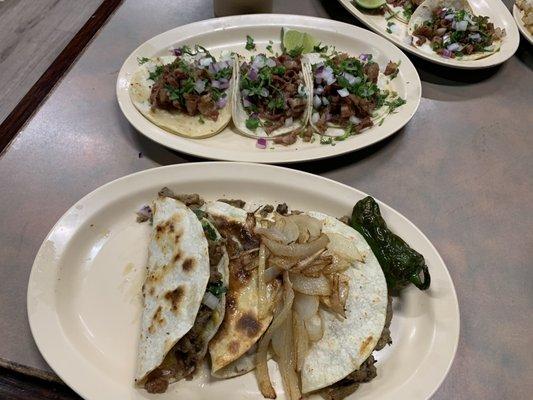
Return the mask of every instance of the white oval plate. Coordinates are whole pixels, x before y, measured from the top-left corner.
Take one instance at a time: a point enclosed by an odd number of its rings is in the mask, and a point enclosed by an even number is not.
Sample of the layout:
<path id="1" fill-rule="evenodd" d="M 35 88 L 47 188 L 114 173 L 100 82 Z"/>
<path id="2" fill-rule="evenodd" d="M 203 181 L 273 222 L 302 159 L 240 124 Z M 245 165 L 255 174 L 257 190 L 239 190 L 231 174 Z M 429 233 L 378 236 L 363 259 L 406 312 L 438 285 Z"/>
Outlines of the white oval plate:
<path id="1" fill-rule="evenodd" d="M 503 28 L 507 31 L 499 52 L 493 54 L 485 58 L 469 61 L 463 61 L 452 59 L 447 59 L 432 53 L 427 53 L 410 44 L 410 40 L 407 34 L 407 25 L 404 24 L 394 19 L 390 20 L 396 23 L 397 31 L 391 34 L 386 31 L 387 27 L 387 22 L 383 16 L 366 14 L 362 12 L 354 5 L 353 0 L 338 0 L 348 11 L 360 21 L 374 31 L 394 43 L 401 48 L 409 52 L 434 63 L 446 66 L 463 69 L 478 69 L 491 67 L 504 62 L 512 56 L 517 50 L 519 43 L 519 34 L 510 12 L 500 0 L 469 0 L 472 7 L 477 14 L 488 16 L 495 26 Z"/>
<path id="2" fill-rule="evenodd" d="M 149 40 L 136 49 L 126 60 L 119 73 L 116 86 L 118 100 L 121 110 L 132 125 L 145 136 L 167 147 L 185 153 L 210 159 L 267 163 L 287 163 L 326 158 L 363 148 L 384 139 L 400 129 L 411 119 L 418 107 L 421 96 L 421 85 L 419 76 L 410 60 L 403 53 L 390 43 L 369 31 L 346 24 L 326 19 L 292 15 L 261 14 L 257 15 L 234 16 L 197 22 L 168 31 Z M 289 27 L 310 33 L 318 40 L 326 44 L 335 45 L 337 49 L 351 54 L 372 53 L 375 60 L 383 69 L 390 60 L 396 61 L 401 60 L 400 73 L 392 82 L 392 86 L 407 103 L 398 109 L 396 113 L 386 117 L 381 126 L 375 126 L 359 135 L 350 137 L 348 140 L 336 142 L 335 146 L 316 143 L 305 143 L 300 140 L 295 144 L 290 146 L 274 145 L 270 140 L 266 150 L 257 148 L 255 139 L 248 138 L 238 133 L 231 124 L 219 134 L 207 139 L 192 139 L 178 136 L 160 128 L 149 121 L 135 108 L 130 99 L 128 91 L 131 77 L 138 67 L 137 57 L 165 56 L 170 48 L 185 45 L 202 44 L 216 55 L 223 50 L 235 51 L 244 54 L 251 54 L 244 49 L 247 34 L 254 38 L 258 51 L 265 52 L 270 39 L 274 42 L 273 47 L 274 51 L 279 51 L 281 27 Z"/>
<path id="3" fill-rule="evenodd" d="M 36 257 L 29 280 L 27 301 L 30 326 L 36 343 L 44 358 L 65 383 L 87 400 L 148 399 L 211 399 L 216 398 L 261 399 L 254 373 L 230 380 L 214 380 L 205 370 L 192 381 L 183 381 L 172 385 L 165 395 L 152 395 L 133 387 L 133 381 L 141 308 L 140 290 L 146 261 L 150 227 L 136 222 L 136 211 L 149 202 L 164 185 L 178 192 L 199 193 L 206 199 L 241 198 L 253 204 L 287 202 L 291 207 L 302 210 L 317 210 L 339 217 L 350 213 L 354 203 L 364 197 L 364 193 L 342 184 L 310 174 L 284 168 L 257 164 L 222 163 L 217 162 L 176 165 L 148 170 L 127 176 L 107 184 L 84 197 L 62 216 L 45 239 Z M 423 233 L 398 212 L 380 202 L 383 215 L 391 228 L 425 256 L 432 276 L 431 288 L 423 293 L 412 286 L 404 291 L 400 300 L 395 301 L 392 331 L 393 345 L 377 353 L 378 377 L 370 383 L 362 385 L 353 399 L 428 399 L 446 376 L 455 355 L 459 333 L 459 310 L 453 283 L 440 255 Z M 282 387 L 275 363 L 270 363 L 276 389 L 281 395 Z"/>
<path id="4" fill-rule="evenodd" d="M 514 3 L 513 8 L 513 16 L 520 31 L 524 37 L 528 40 L 530 44 L 533 44 L 533 36 L 526 28 L 522 20 L 522 12 Z"/>

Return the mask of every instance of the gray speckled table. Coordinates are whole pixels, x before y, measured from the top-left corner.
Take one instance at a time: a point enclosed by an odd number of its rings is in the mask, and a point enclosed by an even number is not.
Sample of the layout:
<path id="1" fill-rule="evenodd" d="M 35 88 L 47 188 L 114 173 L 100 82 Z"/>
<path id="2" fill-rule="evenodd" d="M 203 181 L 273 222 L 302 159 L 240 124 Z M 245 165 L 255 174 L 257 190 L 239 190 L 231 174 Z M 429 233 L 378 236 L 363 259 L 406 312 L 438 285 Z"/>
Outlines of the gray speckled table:
<path id="1" fill-rule="evenodd" d="M 488 70 L 469 72 L 444 69 L 413 58 L 423 82 L 423 98 L 418 112 L 407 126 L 391 138 L 370 148 L 334 159 L 292 166 L 337 180 L 372 194 L 403 213 L 425 232 L 443 256 L 456 285 L 462 316 L 460 345 L 452 370 L 434 399 L 526 399 L 533 393 L 533 321 L 533 280 L 530 274 L 533 257 L 533 94 L 533 50 L 523 41 L 516 55 L 502 66 Z M 161 165 L 199 160 L 170 151 L 151 142 L 133 129 L 119 111 L 115 96 L 116 75 L 125 57 L 141 43 L 159 33 L 185 23 L 213 17 L 211 0 L 178 0 L 154 2 L 128 0 L 115 14 L 43 105 L 0 158 L 0 305 L 0 358 L 45 373 L 51 372 L 33 343 L 26 317 L 26 285 L 33 259 L 43 238 L 59 217 L 75 202 L 90 191 L 111 180 L 133 172 Z M 297 1 L 275 1 L 275 12 L 315 15 L 356 23 L 334 0 L 301 0 Z"/>

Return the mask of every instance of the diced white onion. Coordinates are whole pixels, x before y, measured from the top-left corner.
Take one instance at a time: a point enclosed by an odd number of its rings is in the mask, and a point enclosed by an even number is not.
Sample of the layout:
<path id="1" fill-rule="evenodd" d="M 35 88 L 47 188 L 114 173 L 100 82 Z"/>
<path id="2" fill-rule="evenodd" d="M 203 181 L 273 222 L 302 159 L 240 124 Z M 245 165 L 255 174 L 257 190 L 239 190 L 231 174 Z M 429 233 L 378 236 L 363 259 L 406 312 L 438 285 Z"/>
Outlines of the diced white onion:
<path id="1" fill-rule="evenodd" d="M 314 91 L 315 93 L 319 95 L 323 93 L 324 89 L 323 87 L 319 85 L 319 86 L 316 87 Z"/>
<path id="2" fill-rule="evenodd" d="M 318 122 L 320 117 L 318 112 L 313 112 L 311 118 L 311 122 L 316 123 Z"/>
<path id="3" fill-rule="evenodd" d="M 321 105 L 322 102 L 321 101 L 320 97 L 317 95 L 316 94 L 313 98 L 313 105 L 315 109 L 318 109 Z"/>
<path id="4" fill-rule="evenodd" d="M 349 121 L 353 124 L 357 124 L 361 122 L 361 120 L 355 116 L 351 116 L 349 119 Z"/>
<path id="5" fill-rule="evenodd" d="M 266 61 L 266 65 L 271 68 L 276 66 L 276 61 L 274 59 L 270 58 L 269 57 Z"/>
<path id="6" fill-rule="evenodd" d="M 209 292 L 205 292 L 204 297 L 203 295 L 202 303 L 206 305 L 208 307 L 213 310 L 217 307 L 219 303 L 219 299 L 216 296 Z"/>
<path id="7" fill-rule="evenodd" d="M 206 83 L 206 81 L 202 80 L 197 80 L 194 87 L 196 92 L 199 94 L 203 93 L 205 89 Z"/>
<path id="8" fill-rule="evenodd" d="M 458 31 L 466 31 L 468 24 L 468 22 L 464 20 L 462 21 L 457 21 L 455 29 Z"/>
<path id="9" fill-rule="evenodd" d="M 286 128 L 287 127 L 290 127 L 293 123 L 293 119 L 294 118 L 290 117 L 286 119 L 284 124 Z"/>
<path id="10" fill-rule="evenodd" d="M 330 103 L 328 99 L 327 100 L 326 96 L 323 96 L 322 99 L 322 104 L 325 106 L 329 105 Z"/>
<path id="11" fill-rule="evenodd" d="M 210 65 L 213 61 L 211 57 L 207 57 L 199 60 L 199 64 L 204 67 L 206 67 Z"/>
<path id="12" fill-rule="evenodd" d="M 337 90 L 337 92 L 339 95 L 339 96 L 343 97 L 347 97 L 349 95 L 349 91 L 345 88 Z"/>

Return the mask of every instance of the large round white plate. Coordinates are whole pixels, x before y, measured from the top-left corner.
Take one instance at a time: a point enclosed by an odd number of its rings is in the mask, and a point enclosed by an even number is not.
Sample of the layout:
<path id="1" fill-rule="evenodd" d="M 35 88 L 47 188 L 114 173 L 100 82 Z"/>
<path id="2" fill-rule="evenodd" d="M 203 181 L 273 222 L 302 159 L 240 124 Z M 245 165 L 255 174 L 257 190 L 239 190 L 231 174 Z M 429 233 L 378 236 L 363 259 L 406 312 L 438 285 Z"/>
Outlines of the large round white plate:
<path id="1" fill-rule="evenodd" d="M 348 11 L 360 21 L 374 31 L 409 52 L 434 63 L 446 66 L 463 69 L 478 69 L 491 67 L 502 63 L 509 59 L 517 50 L 519 43 L 519 34 L 510 12 L 500 0 L 469 0 L 470 3 L 476 14 L 481 15 L 488 16 L 495 26 L 505 29 L 506 33 L 500 51 L 482 59 L 469 61 L 462 61 L 454 59 L 447 59 L 440 56 L 435 53 L 430 53 L 424 52 L 411 44 L 411 40 L 407 33 L 407 25 L 393 19 L 389 20 L 395 23 L 396 31 L 391 33 L 387 33 L 387 25 L 388 21 L 382 16 L 378 15 L 371 15 L 360 11 L 354 4 L 353 0 L 338 0 Z"/>
<path id="2" fill-rule="evenodd" d="M 523 12 L 514 4 L 513 7 L 513 16 L 519 29 L 523 36 L 527 39 L 530 44 L 533 44 L 533 36 L 526 28 L 522 19 Z"/>
<path id="3" fill-rule="evenodd" d="M 136 223 L 136 211 L 151 200 L 164 185 L 178 192 L 198 193 L 208 200 L 222 197 L 245 199 L 253 204 L 286 202 L 295 209 L 320 211 L 339 217 L 350 213 L 354 203 L 366 195 L 362 192 L 334 181 L 294 170 L 257 164 L 227 163 L 193 163 L 151 169 L 121 178 L 103 186 L 86 196 L 65 213 L 46 237 L 35 260 L 29 280 L 27 304 L 31 330 L 38 347 L 47 362 L 62 379 L 83 397 L 90 400 L 145 399 L 211 399 L 216 398 L 261 399 L 253 373 L 230 380 L 213 380 L 205 370 L 196 379 L 171 385 L 168 394 L 154 396 L 133 387 L 133 378 L 141 309 L 140 292 L 147 255 L 150 226 Z M 412 286 L 403 292 L 400 300 L 395 300 L 392 327 L 393 345 L 377 353 L 378 377 L 370 383 L 362 385 L 354 399 L 428 399 L 439 386 L 449 370 L 457 348 L 459 331 L 459 310 L 453 283 L 441 257 L 427 238 L 408 220 L 390 207 L 380 203 L 383 215 L 393 230 L 424 255 L 432 276 L 431 288 L 423 293 Z M 270 367 L 275 373 L 275 388 L 281 393 L 282 387 L 275 363 L 271 362 Z"/>
<path id="4" fill-rule="evenodd" d="M 126 60 L 119 73 L 116 88 L 119 105 L 125 116 L 136 129 L 149 138 L 165 146 L 178 151 L 210 159 L 268 163 L 289 163 L 331 157 L 363 148 L 384 139 L 400 129 L 411 119 L 418 107 L 421 96 L 421 83 L 415 68 L 408 58 L 393 45 L 380 37 L 366 30 L 332 20 L 304 16 L 288 15 L 262 14 L 256 15 L 234 16 L 207 20 L 187 25 L 168 31 L 149 40 L 136 49 Z M 253 36 L 258 52 L 265 52 L 270 40 L 274 42 L 273 49 L 278 52 L 280 48 L 281 27 L 289 27 L 310 33 L 318 40 L 326 44 L 335 45 L 338 50 L 357 55 L 361 53 L 371 53 L 383 69 L 390 60 L 401 61 L 400 74 L 392 81 L 393 87 L 408 103 L 397 109 L 396 113 L 388 116 L 381 126 L 376 126 L 344 141 L 336 142 L 335 146 L 316 143 L 305 143 L 300 140 L 295 144 L 290 146 L 274 145 L 270 140 L 267 149 L 256 148 L 256 140 L 240 135 L 231 124 L 218 135 L 205 139 L 191 139 L 178 136 L 156 126 L 141 115 L 131 102 L 128 91 L 131 77 L 138 67 L 137 57 L 148 57 L 168 54 L 169 49 L 186 44 L 190 45 L 201 44 L 216 54 L 224 50 L 235 51 L 241 54 L 250 54 L 244 48 L 247 35 Z"/>

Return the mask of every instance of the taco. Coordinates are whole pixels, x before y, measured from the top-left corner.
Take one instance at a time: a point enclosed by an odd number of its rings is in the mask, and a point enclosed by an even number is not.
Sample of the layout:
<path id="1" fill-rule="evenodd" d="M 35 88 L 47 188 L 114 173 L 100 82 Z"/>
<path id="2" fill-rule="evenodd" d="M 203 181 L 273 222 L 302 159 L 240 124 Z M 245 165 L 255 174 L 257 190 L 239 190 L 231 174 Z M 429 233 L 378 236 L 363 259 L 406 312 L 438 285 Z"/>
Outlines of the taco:
<path id="1" fill-rule="evenodd" d="M 487 16 L 481 16 L 475 15 L 473 10 L 467 0 L 425 0 L 416 10 L 411 17 L 408 27 L 408 33 L 412 38 L 413 45 L 428 53 L 436 53 L 444 58 L 452 58 L 467 61 L 487 57 L 499 50 L 506 31 L 494 25 Z"/>
<path id="2" fill-rule="evenodd" d="M 382 73 L 378 64 L 372 60 L 372 56 L 368 54 L 363 54 L 359 57 L 352 57 L 345 53 L 334 53 L 330 55 L 313 53 L 305 56 L 304 64 L 308 74 L 309 84 L 312 88 L 312 98 L 309 103 L 310 123 L 314 130 L 324 136 L 336 137 L 340 140 L 369 128 L 373 126 L 375 122 L 382 119 L 391 111 L 391 105 L 401 106 L 404 102 L 392 89 L 390 82 L 398 73 L 398 64 L 390 62 Z"/>
<path id="3" fill-rule="evenodd" d="M 232 112 L 234 124 L 239 131 L 247 136 L 255 138 L 266 137 L 275 137 L 302 130 L 307 124 L 308 118 L 308 103 L 310 95 L 310 89 L 305 78 L 300 56 L 293 57 L 287 54 L 267 57 L 263 53 L 252 57 L 247 62 L 239 61 L 235 66 L 235 87 L 233 108 Z"/>
<path id="4" fill-rule="evenodd" d="M 209 346 L 213 376 L 220 378 L 228 378 L 243 374 L 254 369 L 256 364 L 255 355 L 257 348 L 257 342 L 268 327 L 273 317 L 273 304 L 281 286 L 279 280 L 274 280 L 265 285 L 266 289 L 266 297 L 260 298 L 258 277 L 259 273 L 256 263 L 259 252 L 259 237 L 254 233 L 255 225 L 255 217 L 241 208 L 219 201 L 206 203 L 205 210 L 207 214 L 228 244 L 228 252 L 230 256 L 229 271 L 230 281 L 227 294 L 227 307 L 224 321 Z"/>
<path id="5" fill-rule="evenodd" d="M 164 393 L 170 383 L 192 376 L 206 355 L 209 341 L 214 336 L 223 320 L 225 311 L 225 292 L 229 280 L 228 265 L 229 259 L 223 240 L 218 232 L 208 219 L 189 203 L 189 207 L 180 200 L 190 203 L 189 198 L 176 196 L 167 189 L 163 189 L 150 208 L 153 219 L 146 278 L 142 288 L 144 306 L 142 317 L 137 367 L 135 379 L 137 385 L 143 387 L 150 393 Z"/>
<path id="6" fill-rule="evenodd" d="M 205 48 L 197 46 L 195 51 L 191 51 L 187 46 L 175 50 L 175 56 L 166 56 L 149 59 L 142 59 L 142 64 L 138 70 L 132 77 L 130 85 L 130 98 L 137 109 L 148 119 L 155 124 L 166 130 L 179 135 L 191 138 L 205 138 L 219 133 L 231 121 L 231 109 L 233 85 L 233 58 L 228 55 L 218 61 Z"/>

